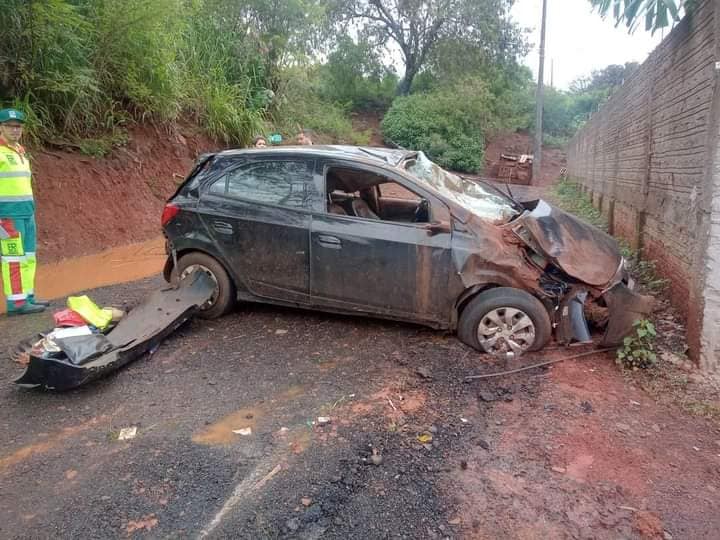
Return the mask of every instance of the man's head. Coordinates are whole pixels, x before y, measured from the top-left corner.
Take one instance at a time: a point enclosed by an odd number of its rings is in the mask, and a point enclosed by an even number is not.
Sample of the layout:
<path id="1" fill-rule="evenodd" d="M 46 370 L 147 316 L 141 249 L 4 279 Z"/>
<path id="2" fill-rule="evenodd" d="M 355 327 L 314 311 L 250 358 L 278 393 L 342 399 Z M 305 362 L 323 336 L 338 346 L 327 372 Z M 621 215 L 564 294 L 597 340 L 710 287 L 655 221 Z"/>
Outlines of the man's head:
<path id="1" fill-rule="evenodd" d="M 308 130 L 300 129 L 296 137 L 296 141 L 298 145 L 312 145 L 313 143 L 311 136 L 311 134 Z"/>
<path id="2" fill-rule="evenodd" d="M 2 109 L 0 112 L 0 136 L 6 141 L 12 144 L 17 144 L 21 139 L 23 131 L 23 125 L 25 121 L 25 115 L 20 111 L 13 109 Z"/>
<path id="3" fill-rule="evenodd" d="M 253 144 L 254 148 L 266 148 L 267 146 L 267 142 L 264 136 L 258 136 L 253 140 Z"/>

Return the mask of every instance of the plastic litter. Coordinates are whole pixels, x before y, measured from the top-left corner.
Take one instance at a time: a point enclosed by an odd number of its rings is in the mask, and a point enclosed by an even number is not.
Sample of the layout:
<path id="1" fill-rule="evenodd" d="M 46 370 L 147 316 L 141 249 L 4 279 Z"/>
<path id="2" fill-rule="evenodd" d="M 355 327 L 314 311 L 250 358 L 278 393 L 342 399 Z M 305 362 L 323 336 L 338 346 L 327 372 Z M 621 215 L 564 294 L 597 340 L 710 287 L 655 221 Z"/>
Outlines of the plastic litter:
<path id="1" fill-rule="evenodd" d="M 109 325 L 113 318 L 113 313 L 112 309 L 103 309 L 97 306 L 88 296 L 68 297 L 67 304 L 68 307 L 79 314 L 87 323 L 91 324 L 101 330 L 105 329 Z"/>
<path id="2" fill-rule="evenodd" d="M 330 417 L 326 417 L 322 416 L 317 418 L 317 423 L 321 425 L 329 424 L 331 422 L 331 418 Z"/>
<path id="3" fill-rule="evenodd" d="M 62 310 L 55 312 L 53 316 L 55 325 L 57 327 L 71 327 L 84 326 L 88 323 L 83 319 L 81 315 L 71 309 L 67 308 Z"/>
<path id="4" fill-rule="evenodd" d="M 104 334 L 93 334 L 87 335 L 78 335 L 66 337 L 56 337 L 55 339 L 57 344 L 70 362 L 75 365 L 82 365 L 99 356 L 111 351 L 114 347 Z"/>
<path id="5" fill-rule="evenodd" d="M 422 444 L 426 444 L 432 442 L 433 438 L 433 436 L 430 432 L 426 431 L 421 433 L 417 436 L 418 443 L 419 442 Z"/>
<path id="6" fill-rule="evenodd" d="M 132 427 L 123 428 L 119 431 L 118 440 L 130 440 L 136 437 L 137 431 L 137 426 L 130 426 Z"/>
<path id="7" fill-rule="evenodd" d="M 252 430 L 249 426 L 248 428 L 243 428 L 236 430 L 232 430 L 233 433 L 245 436 L 248 436 L 252 434 Z"/>
<path id="8" fill-rule="evenodd" d="M 88 325 L 84 325 L 80 327 L 66 328 L 62 328 L 53 330 L 47 337 L 53 340 L 75 337 L 92 335 L 92 331 Z"/>

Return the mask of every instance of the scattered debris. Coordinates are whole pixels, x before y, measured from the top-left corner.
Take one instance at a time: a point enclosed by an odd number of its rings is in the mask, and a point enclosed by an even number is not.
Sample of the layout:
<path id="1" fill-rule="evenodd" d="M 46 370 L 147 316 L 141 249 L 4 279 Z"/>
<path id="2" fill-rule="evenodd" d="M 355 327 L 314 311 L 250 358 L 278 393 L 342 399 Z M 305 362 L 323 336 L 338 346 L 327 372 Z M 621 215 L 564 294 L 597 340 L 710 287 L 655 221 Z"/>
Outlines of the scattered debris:
<path id="1" fill-rule="evenodd" d="M 302 499 L 301 497 L 301 504 L 306 507 L 309 507 L 312 503 L 313 502 L 311 498 L 307 497 L 303 497 Z"/>
<path id="2" fill-rule="evenodd" d="M 466 418 L 462 417 L 460 417 L 461 422 L 463 423 L 467 423 L 470 421 Z"/>
<path id="3" fill-rule="evenodd" d="M 375 448 L 373 448 L 371 458 L 370 458 L 372 463 L 377 466 L 381 464 L 383 460 L 383 458 L 379 451 Z"/>
<path id="4" fill-rule="evenodd" d="M 421 366 L 421 367 L 416 368 L 415 373 L 421 376 L 422 378 L 427 379 L 432 379 L 432 376 L 430 371 L 427 367 Z"/>
<path id="5" fill-rule="evenodd" d="M 422 444 L 426 444 L 432 442 L 433 438 L 433 434 L 428 431 L 427 431 L 420 433 L 417 437 L 418 442 Z"/>
<path id="6" fill-rule="evenodd" d="M 321 416 L 317 418 L 317 423 L 320 425 L 325 425 L 331 423 L 331 418 L 329 417 Z"/>
<path id="7" fill-rule="evenodd" d="M 588 401 L 585 401 L 581 402 L 580 407 L 584 413 L 589 414 L 593 413 L 593 408 L 591 403 Z"/>
<path id="8" fill-rule="evenodd" d="M 497 396 L 493 393 L 487 390 L 481 390 L 478 394 L 479 399 L 480 399 L 485 402 L 492 402 L 496 400 Z"/>
<path id="9" fill-rule="evenodd" d="M 130 440 L 135 438 L 137 433 L 137 426 L 130 426 L 132 427 L 122 428 L 118 435 L 118 440 Z"/>
<path id="10" fill-rule="evenodd" d="M 657 432 L 655 433 L 660 433 L 661 431 L 661 429 L 659 425 L 657 424 L 653 424 L 652 427 L 653 431 Z"/>
<path id="11" fill-rule="evenodd" d="M 248 436 L 252 434 L 252 429 L 249 427 L 245 428 L 243 428 L 235 430 L 232 430 L 233 433 L 238 434 L 244 436 Z"/>
<path id="12" fill-rule="evenodd" d="M 388 401 L 390 405 L 394 411 L 397 411 L 397 407 L 394 404 L 390 398 L 388 398 Z"/>
<path id="13" fill-rule="evenodd" d="M 284 335 L 288 333 L 288 330 L 284 329 L 277 329 L 275 332 L 276 335 Z"/>
<path id="14" fill-rule="evenodd" d="M 489 378 L 508 375 L 528 370 L 553 364 L 565 361 L 613 351 L 616 349 L 612 348 L 604 348 L 602 349 L 596 349 L 561 358 L 538 363 L 511 370 L 470 376 L 466 376 L 463 380 L 467 381 L 475 379 L 480 379 Z"/>
<path id="15" fill-rule="evenodd" d="M 554 466 L 550 469 L 553 471 L 559 473 L 564 473 L 566 472 L 566 468 L 564 467 Z"/>

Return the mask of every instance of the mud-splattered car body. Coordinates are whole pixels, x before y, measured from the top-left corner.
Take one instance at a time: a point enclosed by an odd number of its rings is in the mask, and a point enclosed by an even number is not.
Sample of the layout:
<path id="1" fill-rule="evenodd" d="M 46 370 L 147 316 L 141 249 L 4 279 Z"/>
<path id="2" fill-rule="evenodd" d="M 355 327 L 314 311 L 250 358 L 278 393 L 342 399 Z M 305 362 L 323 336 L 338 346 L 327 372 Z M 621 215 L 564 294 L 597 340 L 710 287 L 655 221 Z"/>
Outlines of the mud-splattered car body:
<path id="1" fill-rule="evenodd" d="M 518 203 L 492 186 L 445 172 L 421 153 L 402 150 L 337 146 L 307 146 L 224 152 L 203 156 L 178 192 L 167 203 L 162 226 L 168 241 L 167 279 L 190 266 L 200 266 L 218 276 L 219 298 L 289 305 L 334 312 L 367 315 L 416 322 L 436 328 L 457 329 L 466 307 L 480 294 L 497 287 L 527 292 L 541 303 L 560 342 L 587 341 L 589 336 L 582 308 L 595 303 L 606 315 L 604 344 L 616 344 L 631 330 L 633 322 L 651 309 L 651 300 L 632 291 L 617 243 L 609 235 L 541 201 Z M 212 317 L 224 313 L 232 303 L 228 300 L 208 309 Z"/>

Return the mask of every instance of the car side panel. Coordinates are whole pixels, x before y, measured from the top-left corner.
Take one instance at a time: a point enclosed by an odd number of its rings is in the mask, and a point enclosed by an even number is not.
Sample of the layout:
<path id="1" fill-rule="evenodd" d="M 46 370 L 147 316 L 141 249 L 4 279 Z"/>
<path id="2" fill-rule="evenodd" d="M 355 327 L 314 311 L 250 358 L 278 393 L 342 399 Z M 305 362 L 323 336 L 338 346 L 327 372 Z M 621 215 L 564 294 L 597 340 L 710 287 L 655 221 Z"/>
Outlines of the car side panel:
<path id="1" fill-rule="evenodd" d="M 248 290 L 254 295 L 301 303 L 309 303 L 309 244 L 310 213 L 302 211 L 225 198 L 206 194 L 201 199 L 198 206 L 200 218 L 219 250 L 232 267 L 234 274 L 241 276 Z"/>

